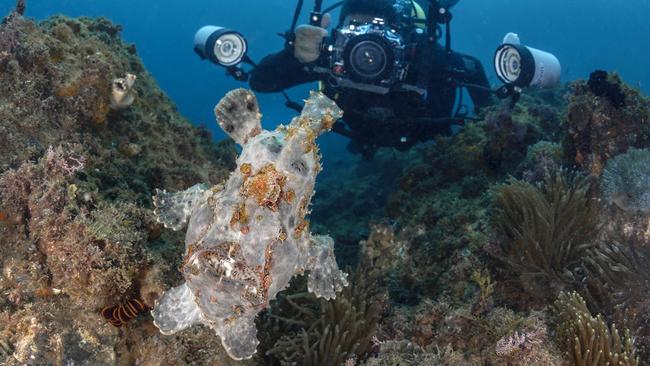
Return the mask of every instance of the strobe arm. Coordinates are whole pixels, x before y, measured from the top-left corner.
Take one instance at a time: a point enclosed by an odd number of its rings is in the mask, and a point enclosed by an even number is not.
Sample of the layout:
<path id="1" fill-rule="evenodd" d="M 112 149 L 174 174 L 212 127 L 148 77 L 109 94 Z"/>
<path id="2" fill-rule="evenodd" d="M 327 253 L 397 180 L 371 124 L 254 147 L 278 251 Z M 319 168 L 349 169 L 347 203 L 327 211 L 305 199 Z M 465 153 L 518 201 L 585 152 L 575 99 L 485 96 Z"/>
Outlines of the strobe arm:
<path id="1" fill-rule="evenodd" d="M 320 27 L 322 23 L 323 16 L 322 7 L 322 0 L 315 0 L 314 10 L 310 13 L 310 25 Z"/>

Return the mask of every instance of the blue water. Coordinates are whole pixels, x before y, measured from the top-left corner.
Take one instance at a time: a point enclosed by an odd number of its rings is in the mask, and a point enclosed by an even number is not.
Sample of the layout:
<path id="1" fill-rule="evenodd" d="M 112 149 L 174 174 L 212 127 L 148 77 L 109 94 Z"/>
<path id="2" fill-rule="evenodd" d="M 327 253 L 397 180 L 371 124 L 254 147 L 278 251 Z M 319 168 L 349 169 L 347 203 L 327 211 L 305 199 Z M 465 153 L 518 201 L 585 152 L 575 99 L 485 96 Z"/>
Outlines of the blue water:
<path id="1" fill-rule="evenodd" d="M 296 4 L 293 0 L 210 1 L 200 0 L 181 1 L 105 0 L 27 0 L 27 16 L 42 19 L 57 13 L 73 16 L 104 16 L 123 26 L 123 38 L 135 44 L 146 66 L 167 93 L 178 106 L 181 113 L 197 124 L 203 123 L 214 131 L 217 139 L 224 137 L 215 125 L 212 109 L 216 102 L 229 90 L 244 85 L 225 76 L 224 70 L 198 58 L 192 50 L 193 35 L 197 29 L 206 24 L 221 25 L 239 30 L 248 37 L 251 57 L 256 60 L 281 48 L 284 41 L 275 34 L 287 30 Z M 510 31 L 518 33 L 525 44 L 555 53 L 563 64 L 564 81 L 585 77 L 596 68 L 618 71 L 628 83 L 639 87 L 648 94 L 650 90 L 650 68 L 647 61 L 650 57 L 650 0 L 610 1 L 600 0 L 462 0 L 453 10 L 453 48 L 457 51 L 474 55 L 482 61 L 493 84 L 497 84 L 492 65 L 492 56 L 504 34 Z M 284 99 L 280 94 L 259 95 L 266 129 L 289 119 L 294 113 L 283 107 Z M 331 150 L 341 150 L 345 142 L 341 137 L 329 136 L 324 143 Z M 289 91 L 290 95 L 297 100 L 304 98 L 312 84 Z M 6 14 L 13 6 L 14 0 L 1 0 L 0 14 Z M 308 13 L 312 1 L 306 0 L 304 14 Z"/>

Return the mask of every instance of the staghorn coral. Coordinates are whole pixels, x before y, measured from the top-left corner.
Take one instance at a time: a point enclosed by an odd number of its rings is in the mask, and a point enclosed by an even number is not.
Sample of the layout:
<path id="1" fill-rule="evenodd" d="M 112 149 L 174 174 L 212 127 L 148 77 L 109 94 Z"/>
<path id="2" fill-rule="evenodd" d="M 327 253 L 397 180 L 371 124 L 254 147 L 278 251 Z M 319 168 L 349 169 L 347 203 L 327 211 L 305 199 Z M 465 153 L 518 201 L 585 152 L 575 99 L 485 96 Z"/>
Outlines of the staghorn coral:
<path id="1" fill-rule="evenodd" d="M 576 292 L 571 293 L 561 293 L 555 303 L 556 310 L 559 318 L 558 333 L 567 356 L 576 366 L 603 366 L 607 365 L 634 366 L 639 365 L 639 360 L 635 354 L 634 342 L 627 329 L 621 336 L 615 326 L 608 327 L 602 316 L 593 317 L 584 300 Z"/>
<path id="2" fill-rule="evenodd" d="M 253 357 L 258 343 L 254 320 L 258 312 L 267 307 L 277 293 L 285 288 L 293 276 L 308 271 L 308 290 L 319 298 L 332 299 L 341 288 L 347 285 L 346 274 L 339 270 L 334 259 L 332 239 L 326 236 L 311 236 L 306 220 L 317 174 L 320 170 L 320 156 L 314 140 L 322 133 L 328 131 L 342 111 L 321 93 L 312 93 L 301 114 L 287 126 L 281 126 L 274 131 L 262 131 L 257 101 L 253 94 L 242 88 L 228 93 L 215 108 L 219 125 L 244 149 L 238 160 L 238 167 L 224 184 L 211 189 L 198 185 L 176 195 L 159 191 L 155 200 L 159 221 L 178 230 L 189 220 L 186 236 L 186 253 L 182 267 L 185 283 L 166 292 L 156 305 L 152 313 L 156 326 L 165 334 L 172 334 L 198 323 L 205 324 L 216 331 L 229 355 L 238 360 Z"/>
<path id="3" fill-rule="evenodd" d="M 536 185 L 521 181 L 513 180 L 498 188 L 492 222 L 498 233 L 502 238 L 502 251 L 498 256 L 519 276 L 525 288 L 535 295 L 554 296 L 556 292 L 577 282 L 571 273 L 581 262 L 588 250 L 596 246 L 594 240 L 599 230 L 599 208 L 588 194 L 591 184 L 589 180 L 581 177 L 565 177 L 561 172 L 546 178 L 543 183 Z M 549 286 L 540 293 L 537 293 L 540 286 Z"/>
<path id="4" fill-rule="evenodd" d="M 616 156 L 608 161 L 601 177 L 601 188 L 604 198 L 607 203 L 612 204 L 625 211 L 632 212 L 639 212 L 645 214 L 650 214 L 650 150 L 643 150 L 631 148 L 627 153 Z"/>
<path id="5" fill-rule="evenodd" d="M 300 293 L 283 297 L 294 314 L 287 318 L 274 316 L 281 322 L 293 324 L 292 328 L 286 329 L 291 334 L 282 336 L 267 353 L 277 359 L 284 365 L 326 366 L 343 364 L 350 359 L 361 361 L 368 357 L 376 346 L 373 341 L 382 309 L 379 293 L 372 278 L 367 278 L 365 270 L 357 269 L 350 285 L 342 290 L 335 299 L 328 301 L 315 299 L 312 295 Z"/>

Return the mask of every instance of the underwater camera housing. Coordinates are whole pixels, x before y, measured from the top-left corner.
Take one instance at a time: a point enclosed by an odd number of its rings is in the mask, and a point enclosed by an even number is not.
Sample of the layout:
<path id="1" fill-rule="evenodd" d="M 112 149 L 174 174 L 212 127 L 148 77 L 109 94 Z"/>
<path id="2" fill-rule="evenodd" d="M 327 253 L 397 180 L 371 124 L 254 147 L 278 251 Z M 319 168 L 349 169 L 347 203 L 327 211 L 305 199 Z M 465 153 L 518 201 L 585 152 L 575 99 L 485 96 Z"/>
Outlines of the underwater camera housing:
<path id="1" fill-rule="evenodd" d="M 328 74 L 332 79 L 333 84 L 342 87 L 357 89 L 380 94 L 386 94 L 398 83 L 405 80 L 409 64 L 406 57 L 406 43 L 398 31 L 388 26 L 382 18 L 375 18 L 370 22 L 352 20 L 350 24 L 334 31 L 331 43 L 325 46 L 326 58 L 324 67 L 315 68 L 316 72 Z"/>

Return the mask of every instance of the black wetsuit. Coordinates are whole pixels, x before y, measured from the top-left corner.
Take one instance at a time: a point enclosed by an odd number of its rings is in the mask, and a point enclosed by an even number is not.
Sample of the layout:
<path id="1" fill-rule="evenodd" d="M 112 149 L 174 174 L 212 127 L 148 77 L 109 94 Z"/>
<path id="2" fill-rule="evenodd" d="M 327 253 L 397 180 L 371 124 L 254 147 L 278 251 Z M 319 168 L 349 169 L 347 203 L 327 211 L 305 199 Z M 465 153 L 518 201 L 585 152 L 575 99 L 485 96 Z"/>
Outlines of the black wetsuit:
<path id="1" fill-rule="evenodd" d="M 300 63 L 289 49 L 267 56 L 253 69 L 250 79 L 250 85 L 253 90 L 260 92 L 277 92 L 306 82 L 323 81 L 326 95 L 335 100 L 337 104 L 344 112 L 343 120 L 335 124 L 334 131 L 350 137 L 351 141 L 350 149 L 371 158 L 378 147 L 387 146 L 402 150 L 410 148 L 413 144 L 429 140 L 437 134 L 449 132 L 449 125 L 455 123 L 451 119 L 458 89 L 447 81 L 449 74 L 446 70 L 452 70 L 458 82 L 479 85 L 489 89 L 489 84 L 481 63 L 475 58 L 454 52 L 451 57 L 451 68 L 447 67 L 449 58 L 441 46 L 437 45 L 432 55 L 418 56 L 412 64 L 406 80 L 406 84 L 416 84 L 422 80 L 420 70 L 429 72 L 426 98 L 414 91 L 392 91 L 384 95 L 353 89 L 334 88 L 317 74 L 309 71 L 309 67 Z M 478 89 L 468 89 L 475 107 L 482 107 L 489 103 L 491 99 L 489 91 Z"/>

